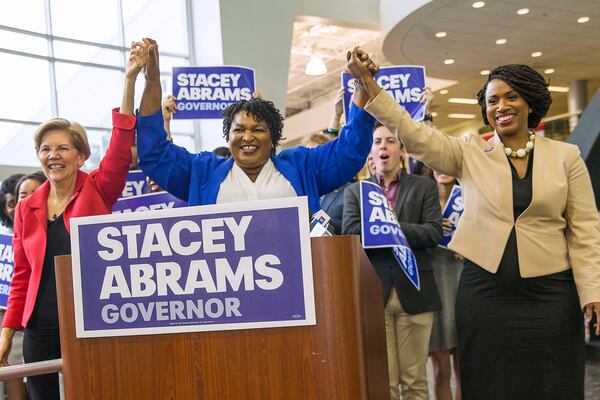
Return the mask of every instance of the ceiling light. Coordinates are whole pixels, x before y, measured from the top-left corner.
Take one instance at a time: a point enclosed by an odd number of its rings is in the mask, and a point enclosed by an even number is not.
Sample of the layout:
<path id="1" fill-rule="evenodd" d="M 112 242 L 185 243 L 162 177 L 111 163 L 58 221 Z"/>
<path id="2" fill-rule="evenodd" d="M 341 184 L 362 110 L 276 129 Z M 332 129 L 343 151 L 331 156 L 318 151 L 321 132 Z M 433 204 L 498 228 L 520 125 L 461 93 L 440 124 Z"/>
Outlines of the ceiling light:
<path id="1" fill-rule="evenodd" d="M 543 53 L 539 51 L 535 51 L 537 52 L 533 52 L 531 53 L 531 57 L 535 57 L 534 58 L 542 56 Z"/>
<path id="2" fill-rule="evenodd" d="M 447 89 L 443 89 L 438 92 L 442 95 L 448 94 L 448 90 Z"/>
<path id="3" fill-rule="evenodd" d="M 453 59 L 446 59 L 445 61 L 444 59 L 444 64 L 448 65 L 453 64 L 454 64 L 455 60 Z"/>
<path id="4" fill-rule="evenodd" d="M 585 16 L 583 17 L 581 17 L 577 19 L 577 22 L 581 24 L 588 22 L 590 19 L 589 17 Z"/>
<path id="5" fill-rule="evenodd" d="M 474 2 L 472 5 L 473 8 L 481 8 L 485 6 L 485 2 L 481 1 L 476 1 L 478 2 Z"/>
<path id="6" fill-rule="evenodd" d="M 517 14 L 520 15 L 524 15 L 528 14 L 530 10 L 527 8 L 524 8 L 517 10 Z"/>
<path id="7" fill-rule="evenodd" d="M 447 36 L 447 32 L 438 32 L 434 35 L 438 38 L 442 38 Z"/>
<path id="8" fill-rule="evenodd" d="M 448 118 L 461 119 L 475 119 L 477 115 L 473 114 L 466 114 L 454 113 L 450 113 L 449 115 L 448 113 Z"/>
<path id="9" fill-rule="evenodd" d="M 568 87 L 558 86 L 548 86 L 548 90 L 552 92 L 556 92 L 563 93 L 569 92 L 569 88 Z"/>
<path id="10" fill-rule="evenodd" d="M 478 104 L 478 102 L 476 99 L 468 98 L 451 98 L 447 100 L 449 103 L 464 104 Z"/>
<path id="11" fill-rule="evenodd" d="M 496 40 L 496 44 L 501 45 L 505 44 L 507 43 L 507 39 L 501 38 L 503 39 L 500 39 Z"/>
<path id="12" fill-rule="evenodd" d="M 487 70 L 484 70 L 480 71 L 480 74 L 484 76 L 488 75 L 492 72 L 491 71 L 486 69 Z"/>
<path id="13" fill-rule="evenodd" d="M 545 69 L 544 72 L 546 74 L 551 74 L 555 72 L 555 69 L 551 68 L 547 69 Z"/>
<path id="14" fill-rule="evenodd" d="M 304 73 L 311 76 L 322 75 L 327 73 L 327 68 L 322 59 L 316 55 L 312 55 L 309 61 L 306 66 Z"/>

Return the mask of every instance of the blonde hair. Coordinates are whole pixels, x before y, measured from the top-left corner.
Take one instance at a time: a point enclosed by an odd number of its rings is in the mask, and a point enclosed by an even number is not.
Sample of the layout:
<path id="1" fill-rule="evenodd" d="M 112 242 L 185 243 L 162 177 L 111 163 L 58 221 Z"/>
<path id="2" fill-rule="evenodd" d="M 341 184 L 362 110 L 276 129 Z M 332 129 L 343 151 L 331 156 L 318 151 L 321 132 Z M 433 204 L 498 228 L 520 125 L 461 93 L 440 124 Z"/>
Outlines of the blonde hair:
<path id="1" fill-rule="evenodd" d="M 302 143 L 303 146 L 310 147 L 310 145 L 317 146 L 323 144 L 324 144 L 330 141 L 330 139 L 323 134 L 321 133 L 315 133 L 305 138 Z"/>
<path id="2" fill-rule="evenodd" d="M 53 118 L 41 124 L 36 131 L 34 137 L 35 147 L 36 151 L 39 151 L 43 137 L 47 133 L 54 130 L 59 130 L 65 132 L 69 136 L 74 147 L 83 155 L 86 161 L 89 157 L 91 152 L 85 128 L 81 124 L 61 118 Z"/>

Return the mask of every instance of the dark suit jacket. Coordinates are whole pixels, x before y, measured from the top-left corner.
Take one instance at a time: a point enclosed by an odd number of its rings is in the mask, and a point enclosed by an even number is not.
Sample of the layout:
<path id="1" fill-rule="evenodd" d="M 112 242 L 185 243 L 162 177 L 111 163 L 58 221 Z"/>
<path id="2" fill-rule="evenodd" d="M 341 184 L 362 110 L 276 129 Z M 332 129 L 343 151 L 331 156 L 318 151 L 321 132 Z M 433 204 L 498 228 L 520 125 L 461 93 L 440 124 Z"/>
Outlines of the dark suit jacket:
<path id="1" fill-rule="evenodd" d="M 421 287 L 420 292 L 413 286 L 400 268 L 390 248 L 367 249 L 366 252 L 375 270 L 382 282 L 384 291 L 384 298 L 386 305 L 392 289 L 395 286 L 399 300 L 407 313 L 414 314 L 441 309 L 441 303 L 433 275 L 430 251 L 438 245 L 442 237 L 442 218 L 440 210 L 438 190 L 434 181 L 428 178 L 403 173 L 400 178 L 400 184 L 394 208 L 397 218 L 411 248 L 416 257 Z M 342 234 L 361 234 L 360 195 L 359 182 L 350 185 L 345 191 Z M 375 178 L 370 178 L 371 181 L 376 182 Z"/>
<path id="2" fill-rule="evenodd" d="M 343 207 L 344 203 L 344 190 L 355 181 L 347 183 L 341 187 L 321 197 L 321 208 L 331 217 L 330 224 L 334 230 L 334 235 L 340 235 L 342 230 Z"/>

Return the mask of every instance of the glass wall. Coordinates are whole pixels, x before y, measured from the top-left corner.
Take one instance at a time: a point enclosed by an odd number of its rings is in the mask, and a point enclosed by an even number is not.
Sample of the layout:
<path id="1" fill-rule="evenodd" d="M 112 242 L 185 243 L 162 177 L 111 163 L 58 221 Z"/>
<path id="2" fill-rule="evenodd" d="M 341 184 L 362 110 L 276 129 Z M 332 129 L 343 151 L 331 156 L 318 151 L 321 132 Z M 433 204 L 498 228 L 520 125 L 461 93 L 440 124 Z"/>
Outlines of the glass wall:
<path id="1" fill-rule="evenodd" d="M 85 167 L 90 170 L 96 166 L 107 146 L 111 128 L 111 109 L 120 106 L 125 68 L 131 41 L 147 37 L 155 38 L 160 46 L 162 81 L 165 93 L 171 93 L 171 66 L 189 66 L 191 62 L 190 50 L 191 46 L 188 26 L 189 0 L 113 0 L 93 1 L 71 0 L 21 0 L 0 6 L 0 95 L 0 165 L 39 166 L 33 147 L 33 134 L 38 124 L 54 116 L 75 120 L 86 126 L 93 153 Z M 194 152 L 194 127 L 191 121 L 172 121 L 172 131 L 175 142 Z M 143 89 L 143 79 L 141 75 L 136 88 L 137 105 Z"/>

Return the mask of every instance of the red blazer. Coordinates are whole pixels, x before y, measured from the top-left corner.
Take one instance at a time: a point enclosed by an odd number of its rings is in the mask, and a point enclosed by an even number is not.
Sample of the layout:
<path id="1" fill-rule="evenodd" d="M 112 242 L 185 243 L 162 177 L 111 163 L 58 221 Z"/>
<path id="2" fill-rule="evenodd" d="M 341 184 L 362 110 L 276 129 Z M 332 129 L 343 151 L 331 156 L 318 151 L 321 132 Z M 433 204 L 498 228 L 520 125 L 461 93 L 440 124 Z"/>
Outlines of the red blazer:
<path id="1" fill-rule="evenodd" d="M 26 327 L 34 307 L 39 287 L 46 250 L 47 230 L 47 200 L 51 183 L 47 181 L 29 197 L 19 202 L 15 211 L 13 246 L 14 250 L 14 274 L 11 284 L 7 308 L 3 322 L 3 326 L 19 329 Z M 113 205 L 119 197 L 124 187 L 131 159 L 130 147 L 134 144 L 136 118 L 132 115 L 120 114 L 118 108 L 112 111 L 113 128 L 111 140 L 107 151 L 98 168 L 89 174 L 79 171 L 73 194 L 63 213 L 66 228 L 70 233 L 70 218 L 110 213 Z"/>

